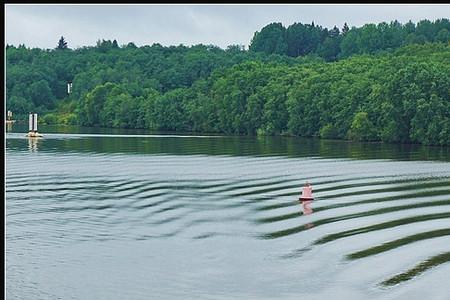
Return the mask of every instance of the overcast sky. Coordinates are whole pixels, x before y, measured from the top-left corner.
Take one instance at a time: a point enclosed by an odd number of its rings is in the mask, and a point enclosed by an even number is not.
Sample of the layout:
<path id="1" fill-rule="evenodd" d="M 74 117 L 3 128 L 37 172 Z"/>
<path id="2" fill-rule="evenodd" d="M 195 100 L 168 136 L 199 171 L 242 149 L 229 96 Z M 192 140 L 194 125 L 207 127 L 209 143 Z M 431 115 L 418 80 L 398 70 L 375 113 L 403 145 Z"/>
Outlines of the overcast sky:
<path id="1" fill-rule="evenodd" d="M 396 19 L 403 24 L 410 20 L 414 22 L 424 19 L 432 21 L 441 18 L 450 18 L 450 4 L 430 5 L 407 4 L 397 5 L 356 5 L 352 4 L 340 5 L 323 4 L 319 5 L 294 4 L 284 5 L 217 5 L 161 5 L 143 4 L 135 5 L 115 4 L 96 5 L 80 4 L 54 4 L 5 4 L 5 43 L 15 45 L 24 44 L 28 47 L 55 48 L 60 37 L 64 36 L 70 48 L 94 45 L 98 39 L 116 39 L 120 46 L 132 41 L 138 46 L 160 43 L 165 46 L 174 45 L 212 44 L 224 48 L 234 43 L 248 46 L 255 31 L 272 22 L 280 22 L 286 27 L 295 22 L 308 23 L 314 21 L 316 25 L 331 28 L 335 25 L 341 28 L 345 21 L 350 26 L 359 27 L 367 23 L 389 22 Z"/>

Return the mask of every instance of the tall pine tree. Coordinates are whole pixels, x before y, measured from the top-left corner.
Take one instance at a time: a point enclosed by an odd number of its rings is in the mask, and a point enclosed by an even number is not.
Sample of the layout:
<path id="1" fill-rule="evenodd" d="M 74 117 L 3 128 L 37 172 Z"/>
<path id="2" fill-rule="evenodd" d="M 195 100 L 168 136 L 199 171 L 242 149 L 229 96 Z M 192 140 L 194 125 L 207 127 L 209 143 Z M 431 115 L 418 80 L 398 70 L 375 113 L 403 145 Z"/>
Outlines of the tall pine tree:
<path id="1" fill-rule="evenodd" d="M 57 49 L 65 49 L 69 48 L 67 46 L 67 42 L 65 40 L 63 36 L 61 36 L 61 38 L 59 40 L 58 44 Z"/>
<path id="2" fill-rule="evenodd" d="M 345 22 L 343 26 L 342 31 L 341 31 L 344 36 L 349 30 L 349 28 L 346 22 Z"/>

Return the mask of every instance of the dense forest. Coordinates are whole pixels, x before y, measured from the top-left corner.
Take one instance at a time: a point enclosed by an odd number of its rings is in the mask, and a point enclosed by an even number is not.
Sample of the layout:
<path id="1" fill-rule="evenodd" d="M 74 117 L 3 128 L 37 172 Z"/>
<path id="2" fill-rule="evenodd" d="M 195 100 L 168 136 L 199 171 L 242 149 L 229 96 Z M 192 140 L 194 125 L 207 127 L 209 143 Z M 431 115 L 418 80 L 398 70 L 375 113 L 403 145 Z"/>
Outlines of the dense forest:
<path id="1" fill-rule="evenodd" d="M 359 28 L 354 27 L 350 29 L 346 23 L 340 31 L 336 26 L 330 30 L 313 24 L 295 23 L 286 28 L 280 23 L 273 23 L 266 26 L 259 32 L 255 33 L 250 46 L 250 51 L 260 51 L 269 54 L 287 55 L 293 57 L 315 54 L 327 61 L 333 61 L 357 54 L 373 54 L 385 50 L 389 50 L 412 44 L 423 44 L 429 42 L 438 42 L 447 43 L 450 38 L 450 23 L 448 19 L 439 19 L 434 22 L 423 20 L 415 24 L 411 21 L 403 25 L 396 21 L 389 23 L 367 24 Z"/>
<path id="2" fill-rule="evenodd" d="M 446 18 L 433 22 L 424 19 L 416 24 L 410 22 L 403 25 L 397 22 L 364 25 L 360 28 L 344 26 L 340 31 L 336 26 L 330 30 L 311 24 L 295 23 L 286 29 L 279 23 L 271 23 L 255 33 L 248 50 L 239 45 L 232 45 L 224 49 L 211 45 L 177 46 L 164 47 L 158 44 L 139 47 L 132 43 L 119 46 L 117 41 L 99 40 L 96 46 L 70 49 L 63 36 L 53 49 L 28 48 L 24 45 L 6 45 L 6 109 L 13 111 L 15 119 L 26 119 L 29 111 L 41 113 L 40 121 L 49 124 L 65 124 L 209 133 L 313 136 L 328 138 L 427 144 L 432 145 L 450 145 L 450 22 Z M 67 94 L 67 85 L 72 82 L 72 92 Z"/>

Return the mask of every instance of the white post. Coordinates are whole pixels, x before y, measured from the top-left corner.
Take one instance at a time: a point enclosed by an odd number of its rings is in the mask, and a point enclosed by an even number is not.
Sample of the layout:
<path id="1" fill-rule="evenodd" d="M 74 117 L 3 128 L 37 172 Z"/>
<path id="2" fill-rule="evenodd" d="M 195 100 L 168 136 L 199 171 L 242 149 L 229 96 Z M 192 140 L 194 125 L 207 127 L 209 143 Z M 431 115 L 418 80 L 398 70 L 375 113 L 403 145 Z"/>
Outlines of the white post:
<path id="1" fill-rule="evenodd" d="M 34 114 L 34 124 L 33 131 L 37 132 L 38 131 L 37 128 L 37 114 Z"/>
<path id="2" fill-rule="evenodd" d="M 30 133 L 33 129 L 33 118 L 34 120 L 33 115 L 31 112 L 29 115 L 29 131 Z"/>
<path id="3" fill-rule="evenodd" d="M 30 113 L 29 116 L 29 132 L 37 132 L 37 114 Z"/>

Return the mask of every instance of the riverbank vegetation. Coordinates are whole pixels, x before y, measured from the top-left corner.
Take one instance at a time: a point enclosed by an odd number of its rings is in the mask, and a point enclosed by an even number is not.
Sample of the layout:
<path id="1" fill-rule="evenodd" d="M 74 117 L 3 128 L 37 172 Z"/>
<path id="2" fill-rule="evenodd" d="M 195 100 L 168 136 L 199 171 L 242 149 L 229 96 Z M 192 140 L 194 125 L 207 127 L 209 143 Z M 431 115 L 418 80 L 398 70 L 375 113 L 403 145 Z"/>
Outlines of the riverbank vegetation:
<path id="1" fill-rule="evenodd" d="M 450 24 L 447 19 L 432 22 L 425 20 L 415 24 L 410 22 L 403 25 L 397 22 L 364 25 L 360 28 L 327 29 L 313 24 L 293 24 L 286 29 L 279 23 L 271 23 L 255 34 L 247 51 L 240 45 L 232 45 L 226 49 L 205 45 L 164 47 L 158 44 L 138 47 L 132 43 L 120 46 L 116 41 L 98 41 L 96 46 L 71 50 L 62 38 L 55 49 L 30 49 L 23 45 L 6 47 L 6 106 L 13 111 L 16 119 L 26 119 L 28 112 L 33 110 L 44 116 L 39 119 L 48 124 L 74 124 L 94 126 L 234 134 L 242 134 L 315 136 L 328 138 L 427 144 L 432 145 L 450 145 Z M 67 94 L 67 82 L 73 82 L 72 94 Z"/>

